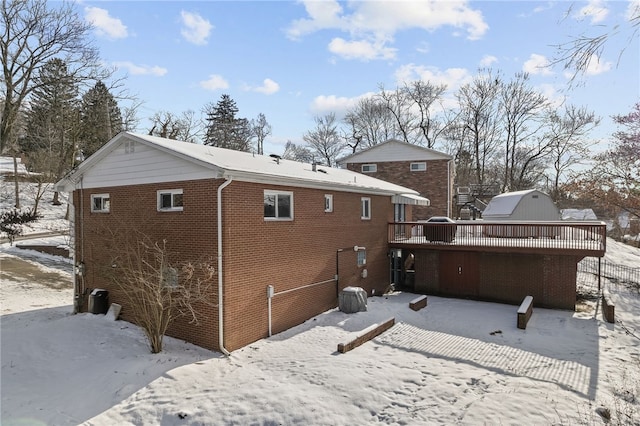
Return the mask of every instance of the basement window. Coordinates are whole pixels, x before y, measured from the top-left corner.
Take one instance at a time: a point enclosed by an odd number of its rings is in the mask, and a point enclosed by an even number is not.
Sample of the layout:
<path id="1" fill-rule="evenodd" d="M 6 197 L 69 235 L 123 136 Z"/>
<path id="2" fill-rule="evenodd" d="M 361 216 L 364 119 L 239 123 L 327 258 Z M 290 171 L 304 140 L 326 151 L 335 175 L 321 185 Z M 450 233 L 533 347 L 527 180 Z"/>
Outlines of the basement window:
<path id="1" fill-rule="evenodd" d="M 280 191 L 264 190 L 264 220 L 293 220 L 293 192 L 285 191 Z"/>
<path id="2" fill-rule="evenodd" d="M 361 167 L 362 174 L 363 173 L 373 173 L 377 172 L 377 164 L 363 164 Z"/>
<path id="3" fill-rule="evenodd" d="M 158 211 L 183 211 L 183 189 L 173 189 L 171 190 L 161 190 L 157 191 L 157 207 Z"/>
<path id="4" fill-rule="evenodd" d="M 110 198 L 109 194 L 91 194 L 91 212 L 100 213 L 109 213 L 110 209 Z"/>
<path id="5" fill-rule="evenodd" d="M 361 250 L 357 251 L 357 266 L 361 267 L 366 265 L 366 250 Z"/>
<path id="6" fill-rule="evenodd" d="M 412 162 L 414 163 L 410 163 L 410 170 L 411 172 L 420 171 L 426 171 L 427 167 L 426 162 Z"/>

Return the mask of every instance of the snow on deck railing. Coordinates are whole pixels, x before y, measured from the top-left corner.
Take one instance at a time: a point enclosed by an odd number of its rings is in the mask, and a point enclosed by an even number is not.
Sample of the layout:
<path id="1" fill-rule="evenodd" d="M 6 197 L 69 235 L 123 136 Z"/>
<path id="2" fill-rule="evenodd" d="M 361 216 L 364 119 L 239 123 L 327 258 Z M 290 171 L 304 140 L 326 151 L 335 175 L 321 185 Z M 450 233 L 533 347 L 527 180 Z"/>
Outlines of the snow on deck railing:
<path id="1" fill-rule="evenodd" d="M 388 230 L 388 239 L 389 243 L 416 245 L 483 247 L 529 249 L 582 250 L 603 255 L 606 249 L 606 226 L 604 222 L 592 221 L 563 221 L 541 222 L 505 221 L 486 221 L 458 221 L 454 223 L 440 222 L 399 222 L 389 223 Z"/>

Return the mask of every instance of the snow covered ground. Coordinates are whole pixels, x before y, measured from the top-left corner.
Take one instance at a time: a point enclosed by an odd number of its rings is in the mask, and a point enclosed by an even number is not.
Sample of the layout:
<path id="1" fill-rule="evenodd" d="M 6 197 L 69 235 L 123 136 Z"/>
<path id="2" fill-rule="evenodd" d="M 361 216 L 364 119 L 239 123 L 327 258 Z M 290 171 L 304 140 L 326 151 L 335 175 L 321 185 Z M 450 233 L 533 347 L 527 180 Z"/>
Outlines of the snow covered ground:
<path id="1" fill-rule="evenodd" d="M 416 295 L 405 293 L 369 298 L 368 311 L 349 315 L 333 309 L 289 330 L 250 345 L 228 357 L 167 337 L 164 352 L 151 355 L 142 332 L 131 324 L 91 314 L 72 315 L 71 267 L 65 259 L 29 252 L 2 243 L 0 250 L 2 269 L 0 288 L 1 312 L 1 425 L 231 425 L 260 424 L 264 425 L 449 424 L 605 424 L 598 410 L 609 409 L 612 424 L 640 424 L 640 296 L 637 289 L 606 283 L 616 307 L 616 324 L 606 323 L 596 302 L 588 301 L 576 312 L 536 309 L 525 331 L 516 328 L 516 306 L 433 297 L 428 297 L 428 307 L 415 313 L 407 305 Z M 351 340 L 364 329 L 394 316 L 397 325 L 373 340 L 345 354 L 337 353 L 337 344 Z M 640 267 L 640 250 L 608 240 L 607 260 L 632 267 Z M 64 243 L 64 237 L 55 237 L 53 244 Z"/>

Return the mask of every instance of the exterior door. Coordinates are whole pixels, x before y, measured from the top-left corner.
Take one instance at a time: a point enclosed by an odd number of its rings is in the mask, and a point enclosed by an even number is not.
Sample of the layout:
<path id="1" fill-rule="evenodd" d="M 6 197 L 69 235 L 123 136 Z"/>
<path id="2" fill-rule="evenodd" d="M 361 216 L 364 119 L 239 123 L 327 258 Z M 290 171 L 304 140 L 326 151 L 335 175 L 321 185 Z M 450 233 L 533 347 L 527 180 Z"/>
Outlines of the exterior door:
<path id="1" fill-rule="evenodd" d="M 479 284 L 479 254 L 474 252 L 466 252 L 444 251 L 440 253 L 440 293 L 457 297 L 477 297 Z"/>

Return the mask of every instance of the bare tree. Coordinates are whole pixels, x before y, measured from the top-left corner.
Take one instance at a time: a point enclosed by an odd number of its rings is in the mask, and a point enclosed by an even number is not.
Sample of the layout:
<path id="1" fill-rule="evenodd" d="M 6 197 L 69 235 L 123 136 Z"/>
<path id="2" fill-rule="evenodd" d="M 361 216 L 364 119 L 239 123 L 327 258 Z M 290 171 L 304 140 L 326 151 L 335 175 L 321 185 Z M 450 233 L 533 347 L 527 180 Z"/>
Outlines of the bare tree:
<path id="1" fill-rule="evenodd" d="M 38 85 L 34 83 L 34 78 L 40 68 L 53 58 L 58 58 L 63 60 L 76 80 L 83 79 L 97 80 L 106 78 L 105 70 L 101 68 L 97 49 L 91 44 L 89 38 L 91 27 L 74 9 L 74 4 L 65 2 L 56 8 L 50 7 L 45 0 L 2 0 L 2 8 L 0 12 L 0 28 L 2 32 L 0 39 L 0 54 L 3 69 L 0 87 L 0 96 L 4 98 L 4 107 L 0 120 L 0 153 L 4 153 L 10 144 L 15 143 L 14 128 L 19 111 L 30 94 Z"/>
<path id="2" fill-rule="evenodd" d="M 610 27 L 603 25 L 598 25 L 593 33 L 586 32 L 577 36 L 573 36 L 571 40 L 560 44 L 556 45 L 557 53 L 552 63 L 555 64 L 563 64 L 565 69 L 573 73 L 573 78 L 587 71 L 593 61 L 597 61 L 603 55 L 606 45 L 613 39 L 619 37 L 626 37 L 626 45 L 618 54 L 619 61 L 628 46 L 632 46 L 637 39 L 638 33 L 640 29 L 640 3 L 631 1 L 628 4 L 627 12 L 622 21 L 617 21 Z M 573 6 L 566 11 L 565 19 L 569 17 L 573 14 Z"/>
<path id="3" fill-rule="evenodd" d="M 170 112 L 166 111 L 158 111 L 151 117 L 152 127 L 147 134 L 157 136 L 169 139 L 178 140 L 195 143 L 202 132 L 202 126 L 196 118 L 194 110 L 188 110 L 183 112 L 179 117 Z"/>
<path id="4" fill-rule="evenodd" d="M 456 94 L 459 107 L 459 113 L 456 121 L 457 126 L 448 130 L 448 138 L 460 144 L 460 149 L 467 152 L 464 163 L 472 168 L 466 173 L 472 181 L 466 183 L 476 183 L 481 185 L 487 182 L 486 172 L 488 165 L 497 153 L 499 143 L 498 125 L 500 114 L 498 96 L 502 81 L 499 75 L 495 75 L 489 70 L 479 73 L 472 82 L 462 86 Z"/>
<path id="5" fill-rule="evenodd" d="M 409 84 L 405 84 L 403 90 L 407 99 L 411 100 L 419 113 L 417 120 L 417 128 L 425 142 L 426 147 L 430 148 L 434 148 L 438 136 L 444 132 L 448 124 L 437 118 L 434 109 L 435 105 L 441 102 L 447 87 L 446 85 L 435 85 L 429 82 L 415 81 Z"/>
<path id="6" fill-rule="evenodd" d="M 503 190 L 513 191 L 523 189 L 528 189 L 533 180 L 529 173 L 536 174 L 534 170 L 549 152 L 551 143 L 539 135 L 543 125 L 542 114 L 548 106 L 548 101 L 545 96 L 539 93 L 529 86 L 529 75 L 525 73 L 517 73 L 514 79 L 502 85 L 500 89 L 500 94 L 504 148 L 504 171 Z"/>
<path id="7" fill-rule="evenodd" d="M 297 145 L 290 141 L 287 141 L 284 152 L 281 158 L 301 162 L 312 163 L 314 160 L 314 155 L 308 147 Z"/>
<path id="8" fill-rule="evenodd" d="M 548 135 L 551 145 L 552 170 L 550 194 L 556 203 L 561 198 L 560 189 L 561 178 L 574 166 L 583 162 L 589 157 L 589 149 L 595 142 L 589 143 L 586 139 L 588 132 L 598 125 L 600 121 L 593 112 L 588 111 L 585 107 L 577 107 L 573 105 L 569 105 L 564 108 L 562 115 L 555 110 L 551 111 L 548 117 Z"/>
<path id="9" fill-rule="evenodd" d="M 255 120 L 251 120 L 250 124 L 252 135 L 256 138 L 257 146 L 257 153 L 261 155 L 264 154 L 264 141 L 272 132 L 272 128 L 266 119 L 265 115 L 261 112 Z"/>
<path id="10" fill-rule="evenodd" d="M 134 230 L 129 238 L 125 238 L 125 244 L 117 243 L 118 250 L 114 250 L 111 262 L 105 269 L 118 294 L 125 300 L 125 308 L 134 322 L 142 328 L 146 336 L 152 353 L 162 352 L 163 338 L 169 326 L 177 319 L 185 317 L 192 323 L 198 324 L 204 315 L 197 309 L 202 306 L 211 306 L 214 299 L 214 286 L 216 279 L 212 261 L 193 262 L 187 261 L 173 261 L 174 255 L 167 249 L 167 241 L 154 241 L 148 236 Z M 123 240 L 119 236 L 117 242 Z"/>
<path id="11" fill-rule="evenodd" d="M 348 110 L 343 121 L 349 126 L 349 131 L 344 137 L 348 146 L 349 145 L 354 153 L 358 148 L 366 148 L 374 146 L 395 136 L 395 129 L 394 118 L 381 99 L 374 97 L 367 97 L 359 100 L 356 105 Z"/>
<path id="12" fill-rule="evenodd" d="M 397 88 L 393 91 L 386 91 L 382 85 L 379 86 L 380 93 L 377 95 L 394 118 L 395 124 L 394 129 L 399 137 L 405 142 L 412 143 L 416 142 L 413 133 L 417 127 L 417 118 L 411 109 L 413 104 L 412 100 L 408 98 L 406 91 L 401 88 Z"/>
<path id="13" fill-rule="evenodd" d="M 337 129 L 337 124 L 335 114 L 331 113 L 321 117 L 315 117 L 316 129 L 306 132 L 303 138 L 307 144 L 311 147 L 312 151 L 325 161 L 327 166 L 332 167 L 335 163 L 338 156 L 344 149 L 345 146 L 342 142 Z"/>

